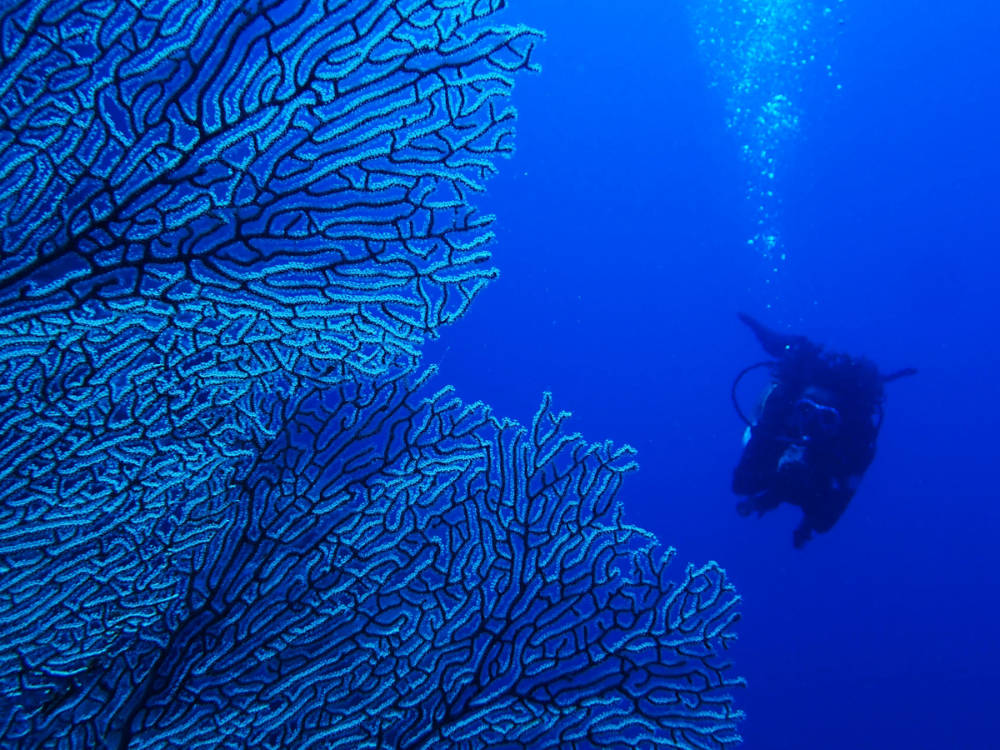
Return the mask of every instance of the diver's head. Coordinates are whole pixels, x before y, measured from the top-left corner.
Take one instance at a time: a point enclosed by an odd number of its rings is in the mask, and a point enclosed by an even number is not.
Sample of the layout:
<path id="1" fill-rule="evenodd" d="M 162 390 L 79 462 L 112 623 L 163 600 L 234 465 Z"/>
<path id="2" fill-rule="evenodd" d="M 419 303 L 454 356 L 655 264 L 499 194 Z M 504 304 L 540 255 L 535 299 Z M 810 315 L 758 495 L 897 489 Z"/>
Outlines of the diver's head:
<path id="1" fill-rule="evenodd" d="M 832 404 L 833 398 L 829 391 L 819 388 L 811 387 L 806 389 L 802 396 L 795 404 L 791 419 L 793 427 L 803 438 L 813 440 L 829 439 L 835 437 L 840 431 L 842 424 L 841 412 Z"/>

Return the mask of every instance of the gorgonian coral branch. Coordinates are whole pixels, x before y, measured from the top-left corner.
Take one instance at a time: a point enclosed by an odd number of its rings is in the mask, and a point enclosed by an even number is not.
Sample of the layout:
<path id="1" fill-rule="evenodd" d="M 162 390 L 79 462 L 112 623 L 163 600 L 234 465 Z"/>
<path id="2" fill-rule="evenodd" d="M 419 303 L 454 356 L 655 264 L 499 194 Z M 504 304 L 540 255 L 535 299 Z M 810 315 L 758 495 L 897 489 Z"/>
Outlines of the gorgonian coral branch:
<path id="1" fill-rule="evenodd" d="M 623 523 L 615 496 L 624 474 L 634 467 L 631 451 L 569 435 L 545 401 L 531 429 L 493 418 L 482 404 L 463 405 L 446 390 L 433 393 L 421 382 L 386 379 L 320 391 L 304 399 L 243 481 L 229 487 L 205 488 L 202 501 L 161 527 L 156 559 L 174 581 L 158 615 L 130 634 L 108 640 L 69 676 L 28 670 L 13 727 L 33 738 L 46 732 L 81 747 L 109 737 L 117 747 L 482 747 L 727 747 L 736 741 L 730 690 L 737 683 L 717 654 L 731 640 L 737 599 L 717 565 L 689 569 L 678 584 L 663 575 L 669 560 L 649 535 Z M 92 611 L 92 629 L 109 633 L 115 626 Z"/>
<path id="2" fill-rule="evenodd" d="M 515 73 L 531 68 L 535 32 L 492 22 L 502 0 L 166 2 L 22 2 L 0 10 L 0 469 L 0 744 L 13 747 L 547 747 L 724 747 L 736 741 L 728 668 L 716 655 L 732 636 L 736 598 L 717 565 L 688 570 L 679 585 L 663 575 L 669 559 L 647 534 L 624 524 L 615 496 L 633 454 L 568 433 L 546 401 L 529 430 L 410 378 L 421 337 L 461 313 L 488 277 L 489 218 L 476 214 L 471 198 L 509 147 L 513 113 L 505 104 Z"/>

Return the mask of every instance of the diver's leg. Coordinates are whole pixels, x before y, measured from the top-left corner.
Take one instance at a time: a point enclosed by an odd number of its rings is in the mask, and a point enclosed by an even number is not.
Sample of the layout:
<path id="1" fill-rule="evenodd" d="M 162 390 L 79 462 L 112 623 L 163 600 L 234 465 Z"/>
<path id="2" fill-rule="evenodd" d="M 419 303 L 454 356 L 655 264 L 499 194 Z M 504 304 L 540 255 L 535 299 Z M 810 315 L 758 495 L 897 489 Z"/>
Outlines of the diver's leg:
<path id="1" fill-rule="evenodd" d="M 816 533 L 824 533 L 830 530 L 845 510 L 853 492 L 847 484 L 809 471 L 798 470 L 787 477 L 788 486 L 797 485 L 795 503 L 803 510 L 803 516 L 793 535 L 793 546 L 800 548 Z M 785 470 L 782 475 L 790 473 Z"/>
<path id="2" fill-rule="evenodd" d="M 824 491 L 814 493 L 809 504 L 802 507 L 811 528 L 819 533 L 826 533 L 835 525 L 846 509 L 855 492 L 845 483 L 838 482 L 827 486 Z"/>
<path id="3" fill-rule="evenodd" d="M 793 530 L 793 546 L 798 549 L 802 547 L 812 538 L 813 530 L 808 520 L 808 517 L 804 515 L 798 526 Z"/>
<path id="4" fill-rule="evenodd" d="M 804 336 L 788 334 L 783 334 L 768 328 L 753 318 L 743 313 L 739 313 L 739 319 L 750 328 L 766 352 L 773 357 L 781 357 L 791 347 L 806 340 Z"/>
<path id="5" fill-rule="evenodd" d="M 738 502 L 736 508 L 739 515 L 744 517 L 748 516 L 756 512 L 759 517 L 781 505 L 782 499 L 774 493 L 769 491 L 763 491 L 750 496 Z"/>

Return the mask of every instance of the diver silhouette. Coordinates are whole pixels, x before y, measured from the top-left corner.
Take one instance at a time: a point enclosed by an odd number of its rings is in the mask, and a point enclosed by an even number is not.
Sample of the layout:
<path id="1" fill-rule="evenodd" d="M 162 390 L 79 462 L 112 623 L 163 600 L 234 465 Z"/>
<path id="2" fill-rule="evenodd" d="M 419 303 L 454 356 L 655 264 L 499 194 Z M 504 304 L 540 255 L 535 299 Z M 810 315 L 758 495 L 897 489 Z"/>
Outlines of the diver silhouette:
<path id="1" fill-rule="evenodd" d="M 746 496 L 736 506 L 740 515 L 763 514 L 785 502 L 802 508 L 803 516 L 793 533 L 793 545 L 800 549 L 814 534 L 828 532 L 842 515 L 874 457 L 877 437 L 883 420 L 884 383 L 918 372 L 909 367 L 887 375 L 880 374 L 875 364 L 866 358 L 827 352 L 804 336 L 778 333 L 743 313 L 738 316 L 751 330 L 772 360 L 757 363 L 742 370 L 733 383 L 731 395 L 738 414 L 746 424 L 743 453 L 734 471 L 732 486 L 734 494 Z M 771 383 L 765 388 L 755 422 L 748 419 L 739 407 L 736 391 L 741 379 L 752 370 L 764 367 L 771 371 Z"/>

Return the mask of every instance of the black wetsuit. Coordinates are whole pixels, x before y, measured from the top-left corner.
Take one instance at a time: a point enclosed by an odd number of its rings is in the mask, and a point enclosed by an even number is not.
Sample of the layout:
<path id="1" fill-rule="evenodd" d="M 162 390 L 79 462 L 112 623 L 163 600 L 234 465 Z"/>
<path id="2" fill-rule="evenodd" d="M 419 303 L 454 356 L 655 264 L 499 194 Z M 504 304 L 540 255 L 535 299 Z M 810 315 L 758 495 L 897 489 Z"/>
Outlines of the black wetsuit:
<path id="1" fill-rule="evenodd" d="M 733 493 L 747 496 L 737 507 L 741 514 L 765 513 L 783 502 L 801 507 L 804 515 L 793 536 L 795 546 L 800 547 L 816 532 L 828 532 L 842 515 L 874 457 L 886 381 L 916 372 L 908 369 L 887 377 L 880 375 L 875 365 L 866 359 L 826 352 L 805 337 L 776 333 L 748 316 L 739 317 L 751 328 L 766 352 L 776 359 L 770 365 L 774 381 L 763 405 L 758 420 L 749 426 L 750 435 L 733 476 Z"/>

